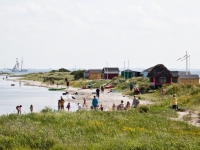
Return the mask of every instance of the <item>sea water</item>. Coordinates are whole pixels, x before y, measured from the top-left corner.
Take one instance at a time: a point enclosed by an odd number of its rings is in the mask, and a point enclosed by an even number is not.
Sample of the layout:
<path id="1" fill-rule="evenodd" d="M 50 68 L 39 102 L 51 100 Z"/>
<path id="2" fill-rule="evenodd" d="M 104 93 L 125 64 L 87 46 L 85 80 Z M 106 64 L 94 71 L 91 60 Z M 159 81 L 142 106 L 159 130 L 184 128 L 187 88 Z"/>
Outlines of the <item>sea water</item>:
<path id="1" fill-rule="evenodd" d="M 5 114 L 16 113 L 16 106 L 21 105 L 22 105 L 22 113 L 29 113 L 30 111 L 30 106 L 32 103 L 33 107 L 33 111 L 35 112 L 39 112 L 47 106 L 48 107 L 52 108 L 53 110 L 57 110 L 58 108 L 58 100 L 59 100 L 61 96 L 65 99 L 69 99 L 71 97 L 68 95 L 62 95 L 63 91 L 49 91 L 47 88 L 34 86 L 24 86 L 22 82 L 21 86 L 20 87 L 18 80 L 17 82 L 11 81 L 6 80 L 6 76 L 0 76 L 0 115 Z M 78 107 L 76 103 L 70 103 L 71 106 L 70 111 L 75 111 L 79 108 Z M 11 84 L 15 84 L 15 86 L 11 86 Z M 67 102 L 66 101 L 65 104 L 65 108 L 67 104 Z"/>

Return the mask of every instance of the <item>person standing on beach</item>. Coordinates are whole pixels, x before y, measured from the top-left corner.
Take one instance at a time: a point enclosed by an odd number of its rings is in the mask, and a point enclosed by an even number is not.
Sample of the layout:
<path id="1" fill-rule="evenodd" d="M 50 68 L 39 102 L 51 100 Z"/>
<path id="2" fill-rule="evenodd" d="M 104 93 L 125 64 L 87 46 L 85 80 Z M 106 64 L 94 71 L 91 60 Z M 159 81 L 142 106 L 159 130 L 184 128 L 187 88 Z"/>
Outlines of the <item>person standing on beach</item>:
<path id="1" fill-rule="evenodd" d="M 62 99 L 62 95 L 61 97 L 60 104 L 61 110 L 64 110 L 64 104 L 65 102 L 63 98 Z"/>
<path id="2" fill-rule="evenodd" d="M 126 109 L 127 110 L 129 110 L 130 106 L 130 102 L 128 101 L 127 100 Z"/>
<path id="3" fill-rule="evenodd" d="M 174 93 L 172 101 L 172 109 L 178 110 L 177 101 L 176 95 Z"/>
<path id="4" fill-rule="evenodd" d="M 163 87 L 161 89 L 161 96 L 164 97 L 165 93 L 166 93 Z"/>
<path id="5" fill-rule="evenodd" d="M 117 107 L 117 110 L 124 110 L 125 107 L 124 106 L 123 100 L 121 100 L 121 105 L 120 103 Z"/>
<path id="6" fill-rule="evenodd" d="M 116 106 L 113 102 L 112 109 L 114 112 L 116 110 Z"/>
<path id="7" fill-rule="evenodd" d="M 69 88 L 69 81 L 67 81 L 67 88 Z"/>
<path id="8" fill-rule="evenodd" d="M 21 109 L 22 105 L 18 105 L 20 106 L 16 106 L 17 111 L 18 115 L 21 115 Z"/>
<path id="9" fill-rule="evenodd" d="M 101 86 L 101 93 L 104 93 L 104 88 L 105 87 Z"/>
<path id="10" fill-rule="evenodd" d="M 69 112 L 70 107 L 71 107 L 69 102 L 66 108 L 68 109 Z"/>
<path id="11" fill-rule="evenodd" d="M 33 105 L 31 103 L 30 107 L 30 111 L 32 114 L 33 110 Z"/>
<path id="12" fill-rule="evenodd" d="M 96 96 L 99 97 L 100 89 L 98 87 L 96 90 Z"/>
<path id="13" fill-rule="evenodd" d="M 132 107 L 136 108 L 139 104 L 139 102 L 138 98 L 134 95 L 134 98 L 132 103 Z"/>
<path id="14" fill-rule="evenodd" d="M 51 84 L 55 85 L 54 84 L 54 78 L 51 79 Z"/>
<path id="15" fill-rule="evenodd" d="M 95 111 L 98 106 L 98 101 L 96 97 L 95 95 L 92 101 L 92 106 L 94 107 Z"/>
<path id="16" fill-rule="evenodd" d="M 104 107 L 103 109 L 102 103 L 100 106 L 100 110 L 103 111 Z"/>
<path id="17" fill-rule="evenodd" d="M 129 86 L 130 87 L 130 91 L 132 91 L 133 87 L 133 84 L 131 82 Z"/>
<path id="18" fill-rule="evenodd" d="M 60 111 L 61 107 L 61 100 L 58 100 L 58 111 Z"/>
<path id="19" fill-rule="evenodd" d="M 78 110 L 79 112 L 82 108 L 80 103 L 78 103 Z"/>
<path id="20" fill-rule="evenodd" d="M 83 99 L 84 103 L 83 101 L 83 107 L 86 106 L 87 107 L 86 103 L 86 99 L 84 97 Z"/>
<path id="21" fill-rule="evenodd" d="M 21 81 L 19 81 L 19 85 L 21 88 Z"/>

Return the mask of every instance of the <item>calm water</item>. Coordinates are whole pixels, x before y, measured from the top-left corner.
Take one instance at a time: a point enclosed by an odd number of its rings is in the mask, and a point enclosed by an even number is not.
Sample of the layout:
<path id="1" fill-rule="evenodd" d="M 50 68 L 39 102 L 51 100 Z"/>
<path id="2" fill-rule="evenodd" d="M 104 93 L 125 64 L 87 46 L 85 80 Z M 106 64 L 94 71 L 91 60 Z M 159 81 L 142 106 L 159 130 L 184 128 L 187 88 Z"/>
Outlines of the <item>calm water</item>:
<path id="1" fill-rule="evenodd" d="M 58 100 L 61 95 L 64 99 L 68 99 L 70 97 L 67 95 L 62 95 L 63 91 L 50 91 L 49 92 L 47 88 L 32 86 L 23 86 L 23 82 L 20 88 L 19 83 L 19 82 L 8 81 L 4 80 L 5 76 L 0 76 L 0 115 L 5 114 L 16 113 L 16 106 L 18 105 L 22 105 L 22 113 L 29 113 L 30 109 L 29 108 L 32 103 L 34 111 L 34 112 L 38 112 L 47 106 L 52 108 L 53 109 L 57 110 L 57 106 Z M 71 103 L 71 111 L 73 111 L 77 110 L 77 104 L 73 103 Z M 15 84 L 15 86 L 11 86 L 11 84 Z"/>

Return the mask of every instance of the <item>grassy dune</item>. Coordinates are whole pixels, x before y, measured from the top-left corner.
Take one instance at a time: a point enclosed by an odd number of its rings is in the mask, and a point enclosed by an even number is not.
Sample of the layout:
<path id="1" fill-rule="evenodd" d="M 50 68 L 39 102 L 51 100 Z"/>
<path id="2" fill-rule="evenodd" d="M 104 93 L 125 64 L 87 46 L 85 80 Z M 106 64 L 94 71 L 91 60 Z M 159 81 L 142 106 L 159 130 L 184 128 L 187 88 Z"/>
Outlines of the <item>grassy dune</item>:
<path id="1" fill-rule="evenodd" d="M 134 109 L 127 111 L 111 112 L 89 111 L 84 111 L 73 113 L 58 113 L 54 112 L 42 113 L 36 113 L 19 116 L 14 114 L 0 117 L 0 149 L 74 149 L 142 149 L 170 149 L 174 150 L 181 149 L 200 149 L 200 129 L 187 124 L 188 123 L 173 121 L 167 118 L 169 116 L 176 116 L 176 112 L 170 109 L 153 106 L 146 112 L 142 111 L 142 108 Z"/>
<path id="2" fill-rule="evenodd" d="M 54 78 L 55 84 L 57 83 L 60 84 L 65 84 L 64 78 L 65 80 L 66 76 L 69 80 L 72 80 L 73 79 L 73 75 L 69 75 L 71 74 L 67 72 L 48 72 L 44 73 L 40 72 L 42 73 L 33 73 L 25 75 L 24 76 L 22 79 L 23 80 L 31 80 L 38 81 L 49 84 L 52 78 Z"/>
<path id="3" fill-rule="evenodd" d="M 117 78 L 107 81 L 91 81 L 81 80 L 72 82 L 72 85 L 76 87 L 81 87 L 88 84 L 90 82 L 95 86 L 99 86 L 105 84 L 112 84 L 116 90 L 123 92 L 125 94 L 132 94 L 129 90 L 129 84 L 132 83 L 142 89 L 147 93 L 139 95 L 141 99 L 150 100 L 154 102 L 154 105 L 143 106 L 127 111 L 112 111 L 108 112 L 92 111 L 83 111 L 71 113 L 63 112 L 54 112 L 50 109 L 46 108 L 40 113 L 33 113 L 19 116 L 15 114 L 0 117 L 0 149 L 56 149 L 60 150 L 71 149 L 111 149 L 109 150 L 130 149 L 143 150 L 148 149 L 157 150 L 155 149 L 171 150 L 186 149 L 195 150 L 200 149 L 200 128 L 188 124 L 189 116 L 185 116 L 183 121 L 174 121 L 170 119 L 178 116 L 176 111 L 171 109 L 171 102 L 173 93 L 177 95 L 179 108 L 181 111 L 188 110 L 198 110 L 200 105 L 200 85 L 187 84 L 183 85 L 174 84 L 169 86 L 164 86 L 166 93 L 164 99 L 160 95 L 160 89 L 158 89 L 149 94 L 148 79 L 136 78 L 129 80 L 125 80 L 121 78 Z M 42 77 L 35 78 L 37 80 Z"/>

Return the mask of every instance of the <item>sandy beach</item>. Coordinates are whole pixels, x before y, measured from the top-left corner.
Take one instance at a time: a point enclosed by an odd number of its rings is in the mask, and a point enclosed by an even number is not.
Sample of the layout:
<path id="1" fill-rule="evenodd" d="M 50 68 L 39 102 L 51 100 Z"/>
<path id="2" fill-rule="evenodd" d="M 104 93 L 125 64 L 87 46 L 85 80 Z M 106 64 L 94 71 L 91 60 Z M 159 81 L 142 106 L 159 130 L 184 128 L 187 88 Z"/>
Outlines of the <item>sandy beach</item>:
<path id="1" fill-rule="evenodd" d="M 67 96 L 63 95 L 63 97 L 66 102 L 80 103 L 82 106 L 83 102 L 83 98 L 87 98 L 86 99 L 87 108 L 83 107 L 83 109 L 87 109 L 89 110 L 91 105 L 94 94 L 92 93 L 96 92 L 96 89 L 84 89 L 78 88 L 70 87 L 63 91 L 63 93 L 67 92 L 74 97 L 76 98 L 74 99 L 68 98 L 64 98 Z M 116 105 L 120 104 L 121 100 L 123 100 L 125 105 L 126 104 L 128 100 L 132 105 L 132 97 L 122 95 L 122 93 L 116 92 L 110 92 L 110 90 L 109 89 L 105 89 L 103 93 L 100 93 L 99 101 L 99 105 L 103 104 L 104 110 L 111 110 L 113 103 Z M 33 81 L 21 80 L 25 86 L 35 86 L 49 88 L 56 88 L 57 86 L 57 85 L 52 85 L 44 84 L 40 82 L 36 81 Z M 153 103 L 150 101 L 144 100 L 140 100 L 140 105 L 148 105 Z M 58 85 L 58 87 L 59 88 L 64 88 L 67 86 L 62 85 Z M 75 95 L 73 94 L 77 92 L 79 94 Z M 18 81 L 16 78 L 16 82 Z"/>

